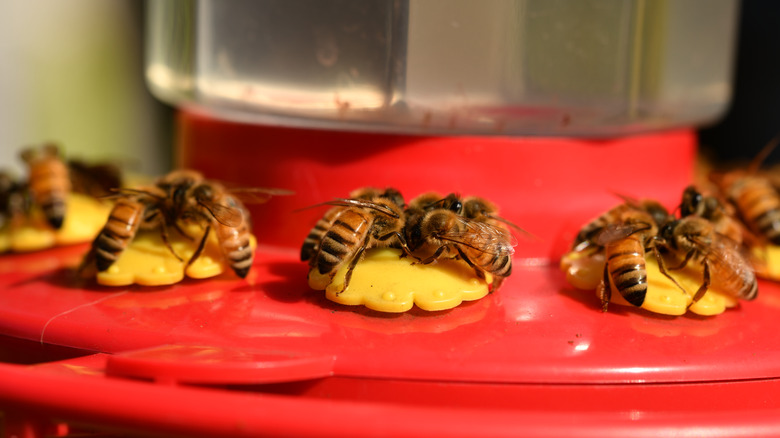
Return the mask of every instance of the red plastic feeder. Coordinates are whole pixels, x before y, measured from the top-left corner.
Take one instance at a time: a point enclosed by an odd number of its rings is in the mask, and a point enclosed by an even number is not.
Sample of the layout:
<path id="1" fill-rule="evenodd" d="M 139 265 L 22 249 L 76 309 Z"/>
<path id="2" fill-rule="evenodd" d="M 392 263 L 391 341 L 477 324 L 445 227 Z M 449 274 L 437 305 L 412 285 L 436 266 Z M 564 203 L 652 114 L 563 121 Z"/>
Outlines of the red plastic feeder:
<path id="1" fill-rule="evenodd" d="M 223 122 L 183 112 L 179 119 L 179 163 L 236 185 L 285 188 L 297 193 L 252 207 L 259 245 L 253 270 L 245 281 L 229 273 L 206 281 L 186 281 L 169 287 L 99 287 L 90 282 L 74 282 L 70 269 L 88 247 L 66 247 L 33 254 L 10 254 L 0 257 L 0 333 L 9 355 L 0 367 L 0 407 L 5 413 L 5 434 L 32 437 L 94 431 L 202 436 L 652 436 L 676 434 L 690 436 L 780 436 L 777 414 L 780 404 L 780 351 L 773 336 L 780 291 L 775 283 L 760 282 L 760 298 L 714 317 L 668 317 L 614 305 L 604 314 L 595 295 L 567 286 L 556 262 L 582 224 L 620 201 L 614 194 L 654 198 L 673 208 L 692 174 L 696 150 L 694 133 L 683 130 L 610 140 L 483 137 L 420 137 L 290 129 Z M 298 247 L 322 210 L 297 210 L 337 197 L 364 185 L 397 187 L 408 199 L 427 191 L 483 196 L 501 206 L 503 215 L 533 235 L 519 238 L 514 271 L 498 292 L 447 311 L 386 314 L 332 303 L 306 285 L 307 265 L 298 261 Z"/>

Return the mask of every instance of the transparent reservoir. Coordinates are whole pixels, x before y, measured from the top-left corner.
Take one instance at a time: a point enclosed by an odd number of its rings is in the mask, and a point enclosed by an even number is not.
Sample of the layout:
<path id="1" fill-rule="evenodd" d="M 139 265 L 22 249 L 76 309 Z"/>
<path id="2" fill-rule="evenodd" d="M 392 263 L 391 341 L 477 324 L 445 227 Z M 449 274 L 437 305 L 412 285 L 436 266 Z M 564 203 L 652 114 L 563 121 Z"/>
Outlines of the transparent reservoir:
<path id="1" fill-rule="evenodd" d="M 146 78 L 154 94 L 170 104 L 204 111 L 214 117 L 276 125 L 419 134 L 538 135 L 557 136 L 611 136 L 710 123 L 725 111 L 730 99 L 738 3 L 734 0 L 265 0 L 149 0 Z"/>

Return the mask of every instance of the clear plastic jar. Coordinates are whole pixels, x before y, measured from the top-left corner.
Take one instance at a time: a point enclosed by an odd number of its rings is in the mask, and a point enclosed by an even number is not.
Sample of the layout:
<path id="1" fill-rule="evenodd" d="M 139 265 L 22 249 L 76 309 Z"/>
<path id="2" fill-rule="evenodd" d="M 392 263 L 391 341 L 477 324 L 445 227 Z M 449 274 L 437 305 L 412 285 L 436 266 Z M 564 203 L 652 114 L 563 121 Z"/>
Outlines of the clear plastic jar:
<path id="1" fill-rule="evenodd" d="M 160 99 L 178 106 L 199 108 L 216 117 L 278 125 L 417 134 L 445 134 L 583 136 L 610 136 L 709 123 L 723 113 L 729 102 L 738 4 L 736 0 L 685 0 L 667 1 L 623 0 L 449 0 L 149 0 L 147 78 L 150 88 Z"/>

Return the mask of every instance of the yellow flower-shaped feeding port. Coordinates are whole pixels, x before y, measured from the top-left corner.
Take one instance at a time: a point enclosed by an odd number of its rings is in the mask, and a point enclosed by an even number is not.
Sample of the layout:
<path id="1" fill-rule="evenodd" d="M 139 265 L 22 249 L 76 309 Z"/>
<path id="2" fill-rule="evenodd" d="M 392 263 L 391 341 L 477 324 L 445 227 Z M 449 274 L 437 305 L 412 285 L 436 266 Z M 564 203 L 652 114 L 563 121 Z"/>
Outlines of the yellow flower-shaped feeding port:
<path id="1" fill-rule="evenodd" d="M 59 230 L 53 229 L 47 222 L 42 212 L 36 207 L 32 208 L 29 215 L 22 224 L 6 227 L 0 231 L 0 252 L 12 251 L 17 252 L 32 252 L 58 246 L 89 242 L 99 233 L 106 221 L 111 209 L 109 204 L 88 196 L 75 193 L 70 193 L 66 200 L 67 211 L 62 226 Z"/>
<path id="2" fill-rule="evenodd" d="M 648 288 L 644 302 L 641 307 L 651 312 L 668 315 L 682 315 L 689 311 L 696 314 L 706 316 L 717 315 L 737 305 L 738 300 L 727 294 L 710 287 L 706 293 L 698 302 L 688 307 L 692 301 L 692 298 L 702 283 L 702 271 L 699 264 L 689 263 L 684 269 L 672 271 L 672 275 L 686 292 L 681 291 L 671 280 L 661 273 L 654 255 L 645 255 Z M 565 255 L 561 261 L 561 269 L 565 272 L 568 283 L 578 289 L 596 291 L 603 277 L 604 263 L 603 254 L 592 254 L 585 252 L 572 252 Z M 609 303 L 633 307 L 614 288 Z"/>
<path id="3" fill-rule="evenodd" d="M 380 312 L 397 313 L 408 311 L 415 305 L 426 311 L 436 311 L 454 308 L 463 302 L 481 299 L 488 294 L 492 279 L 488 273 L 485 279 L 479 278 L 473 269 L 460 259 L 441 259 L 430 265 L 414 264 L 415 260 L 409 257 L 401 258 L 401 249 L 369 249 L 364 259 L 357 264 L 354 270 L 347 289 L 341 293 L 347 269 L 346 263 L 336 274 L 332 281 L 326 276 L 320 275 L 315 268 L 309 273 L 309 286 L 316 290 L 325 290 L 326 298 L 337 303 L 347 305 L 361 305 Z"/>
<path id="4" fill-rule="evenodd" d="M 223 256 L 215 234 L 212 230 L 199 257 L 187 267 L 187 263 L 194 254 L 205 230 L 195 224 L 182 228 L 192 238 L 190 239 L 173 230 L 169 233 L 168 240 L 174 251 L 182 260 L 178 259 L 165 244 L 159 230 L 141 230 L 116 261 L 105 271 L 97 273 L 97 283 L 107 286 L 124 286 L 134 284 L 146 286 L 160 286 L 174 284 L 182 280 L 185 276 L 196 279 L 211 278 L 231 269 L 228 263 Z M 256 239 L 250 234 L 250 242 L 253 252 L 256 247 Z"/>
<path id="5" fill-rule="evenodd" d="M 771 280 L 780 281 L 780 247 L 775 245 L 768 244 L 764 246 L 756 246 L 752 248 L 752 262 L 757 276 Z"/>

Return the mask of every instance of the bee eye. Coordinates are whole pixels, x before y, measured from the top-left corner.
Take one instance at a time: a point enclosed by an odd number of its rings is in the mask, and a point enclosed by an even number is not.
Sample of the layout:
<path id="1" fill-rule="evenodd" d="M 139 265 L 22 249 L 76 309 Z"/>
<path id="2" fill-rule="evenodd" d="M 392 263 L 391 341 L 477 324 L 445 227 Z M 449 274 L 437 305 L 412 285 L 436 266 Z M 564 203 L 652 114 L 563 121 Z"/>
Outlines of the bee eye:
<path id="1" fill-rule="evenodd" d="M 186 193 L 187 189 L 185 186 L 177 186 L 174 191 L 172 196 L 175 203 L 177 203 L 177 204 L 182 202 Z"/>
<path id="2" fill-rule="evenodd" d="M 449 210 L 458 213 L 462 210 L 463 206 L 461 201 L 460 200 L 456 200 L 450 205 Z"/>
<path id="3" fill-rule="evenodd" d="M 212 188 L 208 185 L 200 185 L 194 189 L 193 194 L 196 199 L 201 200 L 210 200 L 213 196 L 213 192 Z"/>

